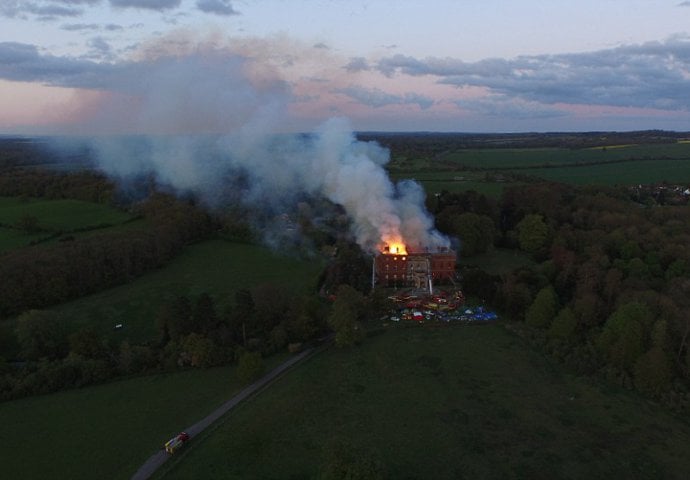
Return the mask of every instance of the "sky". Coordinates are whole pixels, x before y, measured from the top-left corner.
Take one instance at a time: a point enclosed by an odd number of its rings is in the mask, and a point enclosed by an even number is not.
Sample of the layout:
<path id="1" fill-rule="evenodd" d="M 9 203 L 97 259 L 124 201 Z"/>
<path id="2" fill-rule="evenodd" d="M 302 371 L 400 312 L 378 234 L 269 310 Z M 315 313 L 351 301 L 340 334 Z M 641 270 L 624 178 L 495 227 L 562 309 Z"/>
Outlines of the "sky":
<path id="1" fill-rule="evenodd" d="M 331 117 L 346 117 L 357 131 L 449 131 L 474 132 L 570 131 L 667 129 L 690 131 L 690 1 L 674 0 L 345 0 L 0 0 L 0 134 L 224 133 L 243 128 L 249 123 L 270 123 L 278 132 L 310 131 Z"/>

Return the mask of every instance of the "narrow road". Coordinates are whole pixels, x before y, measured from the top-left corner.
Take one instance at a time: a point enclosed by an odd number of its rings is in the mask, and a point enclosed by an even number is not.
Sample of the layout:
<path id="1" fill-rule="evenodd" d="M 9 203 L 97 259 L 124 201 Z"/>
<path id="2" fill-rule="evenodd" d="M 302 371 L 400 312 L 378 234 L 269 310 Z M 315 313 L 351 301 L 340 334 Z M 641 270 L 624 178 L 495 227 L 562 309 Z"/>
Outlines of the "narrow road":
<path id="1" fill-rule="evenodd" d="M 258 380 L 246 387 L 203 419 L 184 430 L 190 437 L 190 441 L 215 422 L 221 417 L 244 400 L 267 386 L 285 372 L 299 362 L 310 356 L 323 347 L 317 346 L 306 350 L 292 357 L 285 362 L 274 369 Z M 161 449 L 147 460 L 131 478 L 131 480 L 145 480 L 151 477 L 168 459 L 171 456 Z"/>

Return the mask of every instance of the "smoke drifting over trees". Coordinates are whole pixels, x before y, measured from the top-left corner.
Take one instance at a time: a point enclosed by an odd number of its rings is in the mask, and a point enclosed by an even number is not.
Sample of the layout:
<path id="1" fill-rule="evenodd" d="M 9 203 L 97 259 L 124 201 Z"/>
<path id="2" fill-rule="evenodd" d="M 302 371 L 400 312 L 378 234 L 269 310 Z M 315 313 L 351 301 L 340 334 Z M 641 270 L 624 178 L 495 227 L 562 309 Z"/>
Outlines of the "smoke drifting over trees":
<path id="1" fill-rule="evenodd" d="M 351 222 L 351 232 L 362 249 L 372 251 L 389 239 L 404 240 L 408 245 L 429 247 L 448 246 L 448 239 L 433 229 L 433 221 L 424 208 L 424 192 L 416 182 L 406 181 L 394 185 L 383 167 L 389 160 L 389 152 L 374 142 L 357 141 L 346 119 L 331 119 L 309 134 L 284 134 L 291 97 L 287 83 L 276 77 L 271 69 L 254 63 L 246 57 L 211 51 L 187 53 L 181 56 L 166 56 L 154 62 L 147 62 L 145 70 L 140 72 L 133 64 L 131 75 L 111 77 L 116 84 L 108 87 L 122 92 L 121 98 L 103 97 L 93 118 L 102 128 L 112 121 L 113 131 L 120 131 L 123 122 L 129 122 L 131 130 L 156 136 L 107 136 L 92 141 L 100 168 L 109 175 L 125 181 L 144 174 L 153 176 L 158 184 L 173 187 L 178 193 L 192 193 L 210 206 L 219 207 L 238 201 L 261 211 L 267 218 L 290 211 L 290 206 L 308 197 L 323 197 L 343 207 Z"/>

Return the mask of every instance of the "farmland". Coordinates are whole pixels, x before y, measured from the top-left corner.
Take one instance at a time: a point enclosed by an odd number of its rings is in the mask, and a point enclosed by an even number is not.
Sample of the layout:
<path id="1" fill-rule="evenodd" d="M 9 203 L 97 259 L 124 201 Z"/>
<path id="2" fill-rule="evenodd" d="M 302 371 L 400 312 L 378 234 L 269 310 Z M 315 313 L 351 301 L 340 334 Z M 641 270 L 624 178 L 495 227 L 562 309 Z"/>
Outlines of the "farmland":
<path id="1" fill-rule="evenodd" d="M 606 388 L 563 372 L 498 325 L 479 327 L 460 327 L 440 329 L 394 329 L 369 339 L 357 350 L 329 350 L 309 361 L 253 400 L 228 415 L 221 426 L 181 455 L 159 478 L 313 478 L 323 464 L 325 451 L 332 440 L 345 439 L 360 451 L 368 452 L 386 466 L 389 478 L 429 478 L 429 471 L 436 478 L 684 478 L 687 470 L 690 424 L 627 392 Z"/>
<path id="2" fill-rule="evenodd" d="M 522 184 L 539 179 L 576 184 L 623 185 L 666 181 L 671 182 L 690 182 L 690 145 L 682 142 L 664 144 L 633 144 L 580 148 L 535 147 L 527 148 L 480 148 L 447 150 L 427 158 L 410 158 L 394 153 L 389 168 L 394 179 L 414 178 L 423 185 L 429 196 L 443 191 L 456 192 L 471 190 L 498 198 L 505 186 Z"/>
<path id="3" fill-rule="evenodd" d="M 107 205 L 69 199 L 54 200 L 12 197 L 0 197 L 0 252 L 27 245 L 31 242 L 53 237 L 62 233 L 71 233 L 91 231 L 100 231 L 125 224 L 133 219 L 131 214 Z M 31 232 L 24 231 L 16 226 L 25 218 L 33 218 L 35 222 Z"/>
<path id="4" fill-rule="evenodd" d="M 126 339 L 132 342 L 146 342 L 156 335 L 155 317 L 157 309 L 176 295 L 196 296 L 205 291 L 217 300 L 219 312 L 233 300 L 236 289 L 271 283 L 302 293 L 314 286 L 321 267 L 319 262 L 308 262 L 278 255 L 263 247 L 232 243 L 222 240 L 210 240 L 186 248 L 184 252 L 164 268 L 147 274 L 127 284 L 107 290 L 54 307 L 51 311 L 66 322 L 68 331 L 74 331 L 87 326 L 104 336 L 118 342 Z M 123 324 L 123 328 L 116 331 L 112 327 L 117 324 Z"/>

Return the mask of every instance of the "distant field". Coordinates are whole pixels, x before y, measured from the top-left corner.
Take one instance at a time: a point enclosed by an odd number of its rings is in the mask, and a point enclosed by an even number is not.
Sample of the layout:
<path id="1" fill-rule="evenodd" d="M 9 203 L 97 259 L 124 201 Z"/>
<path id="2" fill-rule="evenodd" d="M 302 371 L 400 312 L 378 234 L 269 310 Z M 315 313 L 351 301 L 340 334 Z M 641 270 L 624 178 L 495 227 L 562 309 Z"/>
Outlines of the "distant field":
<path id="1" fill-rule="evenodd" d="M 624 185 L 629 185 L 641 183 L 650 183 L 662 181 L 677 182 L 684 184 L 690 184 L 690 159 L 682 160 L 656 160 L 615 163 L 577 167 L 542 168 L 526 169 L 515 172 L 539 177 L 547 180 L 577 184 Z"/>
<path id="2" fill-rule="evenodd" d="M 0 403 L 0 422 L 4 441 L 2 459 L 2 478 L 27 480 L 62 479 L 129 479 L 146 459 L 162 446 L 169 438 L 204 417 L 242 387 L 234 372 L 234 367 L 221 367 L 213 369 L 154 375 L 118 381 L 103 385 Z M 268 367 L 275 365 L 285 357 L 278 356 L 267 360 Z"/>
<path id="3" fill-rule="evenodd" d="M 0 226 L 0 253 L 27 245 L 32 241 L 38 240 L 46 234 L 28 234 L 15 229 Z"/>
<path id="4" fill-rule="evenodd" d="M 0 197 L 0 224 L 5 225 L 0 227 L 0 252 L 28 245 L 32 242 L 46 237 L 57 231 L 69 232 L 75 230 L 105 231 L 106 228 L 122 228 L 124 222 L 128 222 L 132 218 L 130 214 L 106 205 L 74 200 L 21 199 L 17 197 Z M 44 231 L 34 234 L 29 234 L 17 229 L 9 228 L 24 216 L 31 216 L 36 218 L 38 227 Z"/>
<path id="5" fill-rule="evenodd" d="M 424 171 L 415 171 L 405 172 L 397 171 L 391 174 L 391 178 L 396 181 L 410 178 L 415 180 L 422 184 L 428 196 L 445 191 L 456 193 L 473 190 L 488 196 L 499 197 L 506 186 L 515 185 L 519 184 L 515 182 L 507 182 L 488 179 L 485 172 L 459 171 L 449 171 L 445 170 L 431 171 L 426 170 Z"/>
<path id="6" fill-rule="evenodd" d="M 0 223 L 9 224 L 15 223 L 24 215 L 29 215 L 37 218 L 39 226 L 52 230 L 71 230 L 106 224 L 111 225 L 121 223 L 131 218 L 130 214 L 106 205 L 68 199 L 58 200 L 30 199 L 24 200 L 14 197 L 0 197 Z"/>
<path id="7" fill-rule="evenodd" d="M 580 149 L 536 148 L 532 149 L 468 149 L 442 155 L 434 159 L 398 160 L 391 165 L 393 179 L 414 178 L 422 184 L 429 196 L 442 191 L 457 192 L 472 190 L 491 196 L 498 197 L 506 186 L 520 186 L 518 182 L 501 182 L 491 177 L 503 171 L 566 183 L 581 184 L 622 185 L 663 181 L 690 183 L 690 144 L 680 142 L 676 144 L 626 145 Z"/>
<path id="8" fill-rule="evenodd" d="M 625 145 L 603 148 L 573 149 L 542 148 L 536 149 L 476 149 L 462 150 L 444 155 L 439 159 L 446 163 L 456 163 L 461 166 L 489 169 L 508 169 L 520 167 L 531 167 L 553 165 L 574 165 L 578 163 L 597 163 L 637 159 L 690 159 L 690 145 L 683 143 L 674 144 Z"/>
<path id="9" fill-rule="evenodd" d="M 135 342 L 146 341 L 156 334 L 155 316 L 158 308 L 175 294 L 183 294 L 194 297 L 203 292 L 209 293 L 219 304 L 219 309 L 234 301 L 234 292 L 241 288 L 246 288 L 265 283 L 272 283 L 299 292 L 305 292 L 314 285 L 322 267 L 319 262 L 301 260 L 281 256 L 263 247 L 252 245 L 230 243 L 222 240 L 211 240 L 191 246 L 164 268 L 144 275 L 130 283 L 70 302 L 52 309 L 67 321 L 69 328 L 75 330 L 87 325 L 118 342 L 127 338 Z M 114 331 L 113 325 L 123 323 L 124 328 Z"/>
<path id="10" fill-rule="evenodd" d="M 195 442 L 157 477 L 169 480 L 196 478 L 240 479 L 253 478 L 289 479 L 316 478 L 325 445 L 334 438 L 346 439 L 366 451 L 374 452 L 388 468 L 389 479 L 523 478 L 656 478 L 685 479 L 690 465 L 690 424 L 637 397 L 621 390 L 605 390 L 561 372 L 499 325 L 440 328 L 396 328 L 368 340 L 356 350 L 330 350 L 318 355 L 227 416 L 221 427 Z"/>

